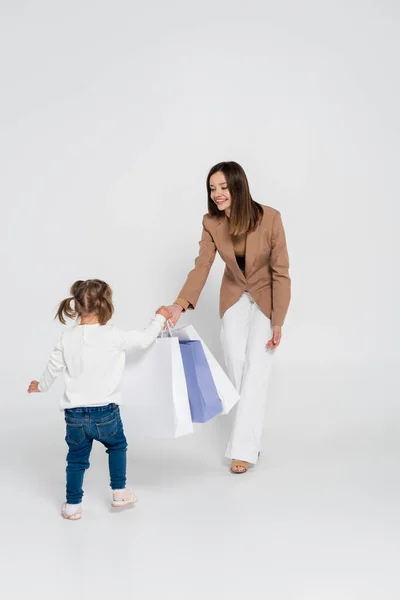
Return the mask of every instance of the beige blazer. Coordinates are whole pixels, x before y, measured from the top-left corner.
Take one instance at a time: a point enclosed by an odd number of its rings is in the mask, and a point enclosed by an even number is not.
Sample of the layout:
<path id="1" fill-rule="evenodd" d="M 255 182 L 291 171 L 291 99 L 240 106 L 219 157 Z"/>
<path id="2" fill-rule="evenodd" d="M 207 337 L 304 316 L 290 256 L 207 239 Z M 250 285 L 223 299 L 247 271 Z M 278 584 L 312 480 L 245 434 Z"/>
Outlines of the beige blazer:
<path id="1" fill-rule="evenodd" d="M 263 206 L 264 216 L 254 231 L 247 233 L 244 276 L 237 263 L 231 236 L 229 232 L 229 223 L 225 214 L 214 218 L 207 214 L 203 217 L 203 229 L 199 252 L 194 268 L 189 274 L 176 302 L 185 308 L 194 309 L 205 284 L 217 251 L 226 265 L 220 292 L 220 318 L 237 301 L 246 289 L 265 315 L 272 320 L 272 325 L 282 325 L 289 307 L 291 282 L 288 271 L 289 263 L 285 234 L 280 213 L 271 207 Z"/>

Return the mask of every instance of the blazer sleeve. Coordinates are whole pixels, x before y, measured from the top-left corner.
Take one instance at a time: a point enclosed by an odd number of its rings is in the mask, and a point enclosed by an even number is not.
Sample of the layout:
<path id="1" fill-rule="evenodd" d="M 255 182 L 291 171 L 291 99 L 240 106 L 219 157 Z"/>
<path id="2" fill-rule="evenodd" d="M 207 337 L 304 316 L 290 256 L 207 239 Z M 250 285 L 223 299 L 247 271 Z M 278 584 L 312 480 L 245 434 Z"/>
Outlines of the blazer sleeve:
<path id="1" fill-rule="evenodd" d="M 185 283 L 178 296 L 176 303 L 182 306 L 182 308 L 194 309 L 206 282 L 211 268 L 214 262 L 216 253 L 216 247 L 211 234 L 207 229 L 203 217 L 203 227 L 201 239 L 199 243 L 199 254 L 195 261 L 195 266 L 189 273 Z M 181 301 L 186 301 L 186 305 Z"/>
<path id="2" fill-rule="evenodd" d="M 282 326 L 284 322 L 290 302 L 291 292 L 291 281 L 289 275 L 289 260 L 286 242 L 286 237 L 280 213 L 278 211 L 274 218 L 272 227 L 271 246 L 270 262 L 272 274 L 272 325 Z"/>

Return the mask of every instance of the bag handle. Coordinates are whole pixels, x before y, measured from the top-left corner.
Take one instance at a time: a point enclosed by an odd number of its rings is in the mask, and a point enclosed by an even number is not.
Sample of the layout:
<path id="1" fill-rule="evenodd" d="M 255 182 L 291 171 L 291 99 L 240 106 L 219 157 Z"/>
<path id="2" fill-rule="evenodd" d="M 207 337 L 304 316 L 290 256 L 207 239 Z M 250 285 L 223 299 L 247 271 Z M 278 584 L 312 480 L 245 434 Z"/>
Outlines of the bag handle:
<path id="1" fill-rule="evenodd" d="M 167 319 L 166 322 L 166 330 L 171 338 L 173 337 L 172 334 L 171 328 Z M 163 328 L 160 333 L 160 338 L 163 339 L 164 339 L 164 328 Z"/>

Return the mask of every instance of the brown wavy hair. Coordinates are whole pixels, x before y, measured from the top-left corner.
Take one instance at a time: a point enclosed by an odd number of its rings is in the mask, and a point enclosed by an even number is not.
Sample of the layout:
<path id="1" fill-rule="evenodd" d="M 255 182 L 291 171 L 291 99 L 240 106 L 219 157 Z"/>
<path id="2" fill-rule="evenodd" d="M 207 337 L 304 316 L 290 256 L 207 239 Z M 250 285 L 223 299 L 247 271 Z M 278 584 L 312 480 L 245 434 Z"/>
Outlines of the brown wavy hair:
<path id="1" fill-rule="evenodd" d="M 243 168 L 238 163 L 231 161 L 219 163 L 212 167 L 207 177 L 206 183 L 208 198 L 208 211 L 210 216 L 217 217 L 221 216 L 221 212 L 211 198 L 210 179 L 216 172 L 222 172 L 225 176 L 228 188 L 232 199 L 229 223 L 229 233 L 232 235 L 240 235 L 246 233 L 255 229 L 261 219 L 264 212 L 262 206 L 253 200 L 251 195 L 247 177 Z"/>
<path id="2" fill-rule="evenodd" d="M 77 319 L 84 313 L 97 314 L 100 325 L 105 325 L 111 318 L 114 311 L 114 307 L 112 301 L 112 291 L 109 285 L 105 282 L 98 279 L 91 279 L 86 281 L 80 280 L 76 281 L 72 286 L 70 290 L 71 296 L 63 300 L 59 305 L 55 318 L 60 320 L 61 323 L 66 324 L 66 318 L 73 319 Z"/>

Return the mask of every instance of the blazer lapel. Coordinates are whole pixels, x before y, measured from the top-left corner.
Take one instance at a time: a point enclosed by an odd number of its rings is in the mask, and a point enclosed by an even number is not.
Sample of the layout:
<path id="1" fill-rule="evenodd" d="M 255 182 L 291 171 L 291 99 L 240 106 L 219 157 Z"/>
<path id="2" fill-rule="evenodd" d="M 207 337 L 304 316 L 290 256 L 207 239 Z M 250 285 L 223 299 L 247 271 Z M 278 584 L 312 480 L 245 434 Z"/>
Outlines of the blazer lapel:
<path id="1" fill-rule="evenodd" d="M 229 231 L 228 220 L 226 216 L 219 219 L 217 226 L 217 238 L 221 253 L 223 256 L 226 262 L 238 279 L 246 283 L 246 279 L 238 266 L 232 241 Z M 246 250 L 246 270 L 247 268 L 247 248 Z"/>

